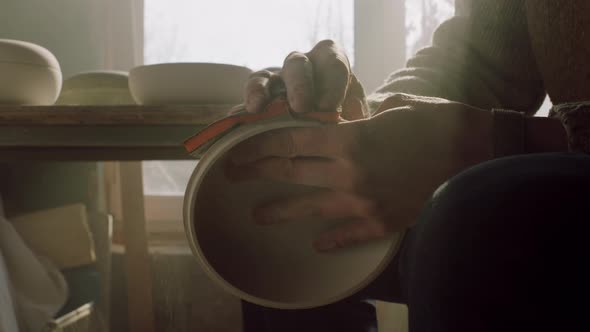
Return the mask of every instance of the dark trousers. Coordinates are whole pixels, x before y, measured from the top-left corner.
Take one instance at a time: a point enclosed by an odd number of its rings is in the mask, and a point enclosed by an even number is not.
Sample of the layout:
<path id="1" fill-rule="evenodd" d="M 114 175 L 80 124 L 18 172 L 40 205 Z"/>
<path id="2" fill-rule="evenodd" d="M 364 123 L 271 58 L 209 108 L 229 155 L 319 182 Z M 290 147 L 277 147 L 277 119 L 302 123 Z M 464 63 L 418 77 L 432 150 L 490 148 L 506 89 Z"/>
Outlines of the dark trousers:
<path id="1" fill-rule="evenodd" d="M 454 331 L 590 331 L 590 321 L 587 317 L 590 310 L 590 258 L 590 155 L 559 153 L 520 156 L 498 159 L 475 166 L 450 179 L 435 192 L 423 210 L 416 225 L 408 232 L 400 252 L 381 276 L 365 289 L 343 301 L 323 307 L 305 310 L 274 310 L 243 302 L 244 332 L 306 331 L 376 331 L 375 307 L 365 300 L 375 299 L 408 304 L 410 330 L 419 332 Z"/>

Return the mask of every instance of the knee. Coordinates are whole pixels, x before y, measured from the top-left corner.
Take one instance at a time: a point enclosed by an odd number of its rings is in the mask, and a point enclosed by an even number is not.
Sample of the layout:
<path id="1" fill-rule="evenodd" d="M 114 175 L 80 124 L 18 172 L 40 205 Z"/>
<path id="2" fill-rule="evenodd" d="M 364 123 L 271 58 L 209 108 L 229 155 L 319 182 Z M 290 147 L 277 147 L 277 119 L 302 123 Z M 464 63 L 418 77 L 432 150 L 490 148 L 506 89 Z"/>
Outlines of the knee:
<path id="1" fill-rule="evenodd" d="M 411 305 L 415 308 L 426 308 L 444 303 L 446 310 L 440 317 L 460 317 L 460 313 L 472 306 L 492 308 L 514 298 L 528 299 L 541 294 L 549 279 L 562 280 L 564 273 L 547 274 L 548 261 L 559 271 L 572 271 L 573 276 L 579 274 L 575 262 L 582 257 L 571 253 L 586 253 L 587 218 L 580 218 L 590 197 L 590 156 L 559 155 L 508 158 L 484 163 L 468 170 L 451 179 L 437 190 L 428 204 L 416 226 L 411 232 L 412 239 L 407 260 L 407 274 L 406 281 Z M 429 294 L 421 299 L 415 294 Z"/>
<path id="2" fill-rule="evenodd" d="M 590 228 L 580 215 L 590 197 L 590 157 L 573 157 L 557 158 L 553 156 L 530 156 L 496 160 L 476 166 L 449 180 L 436 191 L 422 213 L 412 232 L 415 254 L 424 256 L 419 260 L 436 261 L 446 261 L 455 259 L 466 260 L 473 253 L 480 257 L 500 252 L 524 250 L 536 250 L 559 235 L 573 239 L 580 234 L 585 234 Z M 480 258 L 473 256 L 474 263 Z M 576 229 L 577 233 L 572 235 L 572 229 Z"/>
<path id="3" fill-rule="evenodd" d="M 535 155 L 506 158 L 483 163 L 465 171 L 450 179 L 436 190 L 432 197 L 426 212 L 428 219 L 439 219 L 449 223 L 462 223 L 464 227 L 476 226 L 481 228 L 481 223 L 493 220 L 495 227 L 513 226 L 516 220 L 522 223 L 536 218 L 547 219 L 547 214 L 551 215 L 557 213 L 564 216 L 574 205 L 581 209 L 590 197 L 590 157 L 584 155 L 564 154 L 552 155 Z"/>

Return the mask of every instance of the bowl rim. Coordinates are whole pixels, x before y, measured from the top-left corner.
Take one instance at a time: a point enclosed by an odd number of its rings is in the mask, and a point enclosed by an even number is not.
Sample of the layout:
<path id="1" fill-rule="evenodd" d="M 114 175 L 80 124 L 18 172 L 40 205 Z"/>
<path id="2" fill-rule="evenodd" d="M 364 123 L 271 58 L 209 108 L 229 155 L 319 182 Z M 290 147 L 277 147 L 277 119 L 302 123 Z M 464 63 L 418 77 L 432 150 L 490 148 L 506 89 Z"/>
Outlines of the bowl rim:
<path id="1" fill-rule="evenodd" d="M 186 188 L 183 205 L 183 219 L 185 234 L 192 252 L 209 278 L 219 285 L 227 292 L 239 298 L 258 305 L 279 309 L 307 309 L 327 305 L 349 297 L 366 286 L 380 275 L 400 249 L 404 232 L 394 233 L 389 237 L 390 245 L 384 257 L 374 270 L 370 273 L 359 283 L 344 291 L 339 295 L 321 299 L 297 302 L 282 302 L 260 298 L 237 288 L 216 272 L 207 259 L 198 242 L 193 221 L 195 205 L 198 189 L 210 168 L 214 165 L 216 161 L 239 142 L 261 133 L 272 130 L 287 128 L 316 126 L 320 124 L 314 121 L 297 120 L 289 117 L 289 119 L 281 120 L 273 119 L 259 122 L 254 125 L 245 125 L 224 136 L 216 142 L 205 152 L 192 173 Z"/>
<path id="2" fill-rule="evenodd" d="M 39 64 L 30 62 L 8 61 L 6 61 L 0 60 L 0 65 L 17 65 L 21 66 L 37 68 L 42 69 L 47 69 L 52 71 L 57 72 L 61 75 L 62 75 L 61 69 L 59 67 L 55 67 L 50 65 Z M 62 78 L 63 80 L 63 75 Z"/>
<path id="3" fill-rule="evenodd" d="M 187 61 L 185 62 L 167 62 L 161 63 L 147 64 L 136 66 L 130 69 L 129 73 L 130 77 L 132 72 L 148 69 L 153 69 L 159 67 L 175 67 L 182 66 L 203 67 L 207 66 L 213 68 L 213 67 L 221 69 L 222 68 L 230 68 L 250 73 L 254 72 L 251 68 L 244 66 L 233 64 L 224 63 L 206 62 L 191 62 Z"/>
<path id="4" fill-rule="evenodd" d="M 18 49 L 27 50 L 23 52 L 28 52 L 33 54 L 29 61 L 23 60 L 18 60 L 10 58 L 0 58 L 0 63 L 9 64 L 17 64 L 34 66 L 52 69 L 61 72 L 61 66 L 56 56 L 47 48 L 39 44 L 28 41 L 8 38 L 0 38 L 0 45 L 6 45 Z"/>

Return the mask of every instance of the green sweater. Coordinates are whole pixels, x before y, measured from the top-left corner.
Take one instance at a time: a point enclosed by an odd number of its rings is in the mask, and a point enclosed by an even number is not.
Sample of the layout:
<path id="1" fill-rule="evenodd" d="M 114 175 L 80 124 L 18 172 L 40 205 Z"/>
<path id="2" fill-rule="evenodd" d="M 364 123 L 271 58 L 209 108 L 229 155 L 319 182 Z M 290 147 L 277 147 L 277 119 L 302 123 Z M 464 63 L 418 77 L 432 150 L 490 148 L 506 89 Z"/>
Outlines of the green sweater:
<path id="1" fill-rule="evenodd" d="M 432 45 L 417 52 L 407 63 L 406 68 L 393 73 L 377 91 L 369 97 L 372 107 L 393 93 L 406 93 L 439 97 L 468 104 L 485 109 L 500 108 L 520 111 L 533 116 L 548 92 L 553 104 L 590 101 L 590 14 L 590 0 L 457 0 L 456 15 L 439 26 L 433 36 Z M 568 130 L 568 134 L 575 135 L 585 141 L 583 149 L 590 153 L 590 112 L 588 107 L 579 107 L 575 117 L 576 129 Z"/>

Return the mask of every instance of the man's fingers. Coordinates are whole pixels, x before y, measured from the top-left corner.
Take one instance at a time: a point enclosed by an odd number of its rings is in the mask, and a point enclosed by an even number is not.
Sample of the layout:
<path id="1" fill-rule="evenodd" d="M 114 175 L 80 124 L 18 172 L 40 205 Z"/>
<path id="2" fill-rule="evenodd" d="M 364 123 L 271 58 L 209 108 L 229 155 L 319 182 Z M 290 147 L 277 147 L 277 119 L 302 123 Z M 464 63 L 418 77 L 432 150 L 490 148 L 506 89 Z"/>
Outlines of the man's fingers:
<path id="1" fill-rule="evenodd" d="M 229 157 L 231 162 L 238 165 L 245 164 L 269 157 L 283 157 L 287 158 L 302 157 L 311 157 L 338 158 L 347 157 L 350 146 L 355 142 L 356 134 L 355 128 L 349 124 L 340 124 L 303 128 L 294 128 L 274 130 L 260 134 L 245 141 L 236 146 L 230 153 Z"/>
<path id="2" fill-rule="evenodd" d="M 285 85 L 287 94 L 287 98 L 290 106 L 293 111 L 299 113 L 314 111 L 314 87 L 313 66 L 307 56 L 302 53 L 296 52 L 292 52 L 285 60 L 281 73 L 281 77 Z"/>
<path id="3" fill-rule="evenodd" d="M 336 111 L 343 103 L 347 95 L 347 89 L 351 83 L 351 71 L 349 62 L 343 50 L 330 40 L 325 40 L 315 45 L 309 53 L 292 52 L 285 60 L 279 75 L 276 71 L 264 70 L 252 74 L 246 86 L 245 93 L 245 109 L 251 113 L 261 112 L 271 99 L 279 93 L 286 93 L 289 104 L 293 111 L 299 113 L 314 111 Z M 362 96 L 350 96 L 351 100 L 364 100 L 364 91 Z M 359 109 L 355 107 L 349 111 L 354 112 L 354 117 L 358 119 Z"/>
<path id="4" fill-rule="evenodd" d="M 323 191 L 277 201 L 271 202 L 256 208 L 253 212 L 253 217 L 255 222 L 261 224 L 269 224 L 287 222 L 295 222 L 308 217 L 319 217 L 327 219 L 353 218 L 355 219 L 372 217 L 375 213 L 375 206 L 373 202 L 367 199 L 348 192 L 328 190 L 330 191 Z"/>
<path id="5" fill-rule="evenodd" d="M 385 237 L 388 233 L 386 225 L 382 221 L 371 219 L 364 219 L 345 224 L 332 230 L 323 233 L 314 243 L 315 249 L 321 252 L 326 251 L 330 251 L 336 249 L 348 247 L 363 243 L 368 241 Z"/>
<path id="6" fill-rule="evenodd" d="M 351 121 L 363 119 L 367 117 L 366 112 L 365 104 L 365 100 L 359 99 L 352 97 L 347 97 L 344 101 L 342 107 L 341 118 L 348 121 Z"/>
<path id="7" fill-rule="evenodd" d="M 274 97 L 273 90 L 276 86 L 281 84 L 279 75 L 268 70 L 262 70 L 252 74 L 246 84 L 244 100 L 244 108 L 251 113 L 257 113 L 263 111 L 264 107 L 271 101 L 272 97 Z"/>
<path id="8" fill-rule="evenodd" d="M 339 190 L 350 190 L 354 188 L 356 181 L 357 173 L 353 166 L 349 161 L 342 159 L 308 158 L 292 158 L 273 157 L 264 159 L 242 166 L 228 166 L 227 174 L 229 178 L 235 181 L 242 181 L 252 179 L 260 178 L 282 182 Z"/>
<path id="9" fill-rule="evenodd" d="M 370 117 L 368 104 L 367 103 L 364 89 L 362 85 L 354 75 L 351 75 L 350 82 L 346 94 L 346 96 L 342 104 L 342 110 L 341 117 L 349 121 L 362 119 Z"/>
<path id="10" fill-rule="evenodd" d="M 332 40 L 325 40 L 317 44 L 311 51 L 306 54 L 313 64 L 313 71 L 316 97 L 315 98 L 316 106 L 319 111 L 333 111 L 337 110 L 344 100 L 349 82 L 351 73 L 349 62 L 344 52 Z"/>
<path id="11" fill-rule="evenodd" d="M 246 84 L 244 100 L 244 106 L 247 111 L 251 113 L 257 113 L 267 104 L 270 99 L 270 94 L 268 90 L 268 83 L 269 79 L 266 77 L 257 76 L 259 77 L 251 77 Z"/>

